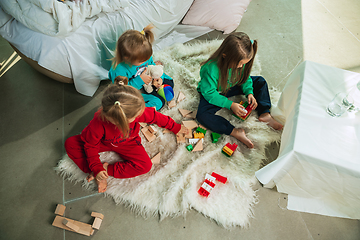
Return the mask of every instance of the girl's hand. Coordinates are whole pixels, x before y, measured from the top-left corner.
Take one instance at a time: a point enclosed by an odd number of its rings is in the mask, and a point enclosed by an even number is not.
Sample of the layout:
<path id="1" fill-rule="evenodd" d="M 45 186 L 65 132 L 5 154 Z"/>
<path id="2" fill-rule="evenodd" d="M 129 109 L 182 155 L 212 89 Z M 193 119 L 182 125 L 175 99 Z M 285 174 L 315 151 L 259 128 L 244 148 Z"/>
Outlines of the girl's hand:
<path id="1" fill-rule="evenodd" d="M 160 61 L 159 60 L 154 63 L 157 65 L 165 65 Z"/>
<path id="2" fill-rule="evenodd" d="M 109 177 L 107 172 L 107 168 L 109 164 L 107 163 L 103 163 L 103 167 L 105 168 L 105 171 L 103 171 L 99 172 L 96 176 L 96 180 L 99 181 L 106 179 Z"/>
<path id="3" fill-rule="evenodd" d="M 140 74 L 140 78 L 142 79 L 145 84 L 148 84 L 152 82 L 152 80 L 151 76 L 150 76 L 146 74 L 147 70 L 147 68 L 145 68 L 145 70 Z"/>
<path id="4" fill-rule="evenodd" d="M 248 101 L 250 105 L 253 110 L 256 109 L 257 105 L 258 105 L 256 100 L 254 96 L 251 94 L 249 94 L 248 97 Z"/>
<path id="5" fill-rule="evenodd" d="M 179 132 L 177 133 L 180 134 L 185 134 L 185 135 L 189 133 L 190 132 L 188 128 L 187 128 L 183 125 L 181 125 L 181 128 Z"/>
<path id="6" fill-rule="evenodd" d="M 240 117 L 241 116 L 245 116 L 247 112 L 243 106 L 238 103 L 233 102 L 230 109 L 232 110 L 234 114 Z"/>

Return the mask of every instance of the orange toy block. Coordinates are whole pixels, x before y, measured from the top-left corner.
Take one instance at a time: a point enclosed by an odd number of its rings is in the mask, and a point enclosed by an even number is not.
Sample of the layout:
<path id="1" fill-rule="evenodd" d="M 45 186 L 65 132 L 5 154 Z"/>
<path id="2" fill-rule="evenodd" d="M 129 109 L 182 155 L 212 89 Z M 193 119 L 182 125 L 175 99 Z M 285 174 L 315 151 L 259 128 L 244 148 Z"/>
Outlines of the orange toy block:
<path id="1" fill-rule="evenodd" d="M 93 225 L 92 223 L 92 228 L 99 230 L 100 227 L 102 222 L 102 219 L 96 217 L 94 220 Z"/>
<path id="2" fill-rule="evenodd" d="M 195 132 L 193 133 L 194 137 L 195 138 L 204 138 L 204 134 L 201 132 Z"/>
<path id="3" fill-rule="evenodd" d="M 148 141 L 149 142 L 151 142 L 156 139 L 156 136 L 152 133 L 150 131 L 148 127 L 145 127 L 141 129 L 141 130 L 145 137 Z"/>
<path id="4" fill-rule="evenodd" d="M 92 217 L 99 218 L 103 220 L 104 219 L 104 215 L 100 213 L 94 212 L 92 212 L 91 215 Z"/>
<path id="5" fill-rule="evenodd" d="M 168 106 L 170 109 L 176 106 L 176 101 L 174 100 L 170 100 L 172 101 L 168 102 Z"/>
<path id="6" fill-rule="evenodd" d="M 70 228 L 76 232 L 78 232 L 80 229 L 80 227 L 71 222 L 66 219 L 63 219 L 62 223 L 66 226 Z"/>
<path id="7" fill-rule="evenodd" d="M 53 226 L 61 228 L 66 230 L 71 231 L 84 235 L 89 236 L 93 234 L 94 232 L 91 225 L 77 221 L 60 216 L 56 216 L 52 224 Z M 65 219 L 80 228 L 79 229 L 78 231 L 75 231 L 71 228 L 70 228 L 63 224 L 63 220 Z"/>
<path id="8" fill-rule="evenodd" d="M 191 130 L 194 128 L 197 128 L 198 126 L 198 125 L 195 121 L 191 120 L 187 121 L 183 121 L 182 124 L 187 128 Z"/>
<path id="9" fill-rule="evenodd" d="M 153 164 L 160 164 L 161 160 L 161 152 L 160 152 L 154 156 L 151 160 Z"/>
<path id="10" fill-rule="evenodd" d="M 55 214 L 62 216 L 63 216 L 66 208 L 67 207 L 61 204 L 57 204 L 56 211 L 55 209 Z"/>
<path id="11" fill-rule="evenodd" d="M 177 99 L 177 103 L 178 103 L 186 98 L 186 96 L 180 91 Z"/>
<path id="12" fill-rule="evenodd" d="M 196 144 L 193 149 L 192 151 L 194 152 L 198 151 L 202 151 L 203 149 L 203 141 L 201 138 Z"/>

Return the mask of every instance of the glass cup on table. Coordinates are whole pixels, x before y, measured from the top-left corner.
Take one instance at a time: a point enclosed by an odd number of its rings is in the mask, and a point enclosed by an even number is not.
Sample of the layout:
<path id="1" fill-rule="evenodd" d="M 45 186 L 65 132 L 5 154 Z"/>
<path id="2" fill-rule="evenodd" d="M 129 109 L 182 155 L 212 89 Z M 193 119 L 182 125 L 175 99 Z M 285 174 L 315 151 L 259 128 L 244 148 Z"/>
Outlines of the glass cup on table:
<path id="1" fill-rule="evenodd" d="M 337 93 L 333 99 L 329 104 L 327 107 L 327 113 L 331 116 L 335 117 L 339 117 L 343 114 L 348 110 L 352 108 L 353 108 L 353 101 L 352 97 L 345 93 L 341 92 L 339 93 Z"/>

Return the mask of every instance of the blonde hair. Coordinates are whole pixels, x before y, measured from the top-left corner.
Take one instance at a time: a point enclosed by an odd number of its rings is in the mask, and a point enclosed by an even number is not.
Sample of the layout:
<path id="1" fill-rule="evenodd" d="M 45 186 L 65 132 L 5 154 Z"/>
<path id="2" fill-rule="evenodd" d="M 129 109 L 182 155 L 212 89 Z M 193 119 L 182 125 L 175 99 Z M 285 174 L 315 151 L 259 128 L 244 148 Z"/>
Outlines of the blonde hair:
<path id="1" fill-rule="evenodd" d="M 118 39 L 115 52 L 115 57 L 111 60 L 113 60 L 113 68 L 116 68 L 117 65 L 122 62 L 127 62 L 131 64 L 137 61 L 142 62 L 146 61 L 151 57 L 153 52 L 152 49 L 152 43 L 154 40 L 154 34 L 151 30 L 155 27 L 151 24 L 149 24 L 140 32 L 136 30 L 128 30 L 123 33 Z"/>
<path id="2" fill-rule="evenodd" d="M 133 87 L 128 85 L 121 85 L 114 83 L 109 86 L 104 93 L 102 100 L 102 105 L 101 109 L 100 118 L 104 121 L 108 121 L 114 123 L 122 133 L 122 138 L 127 138 L 129 135 L 129 123 L 128 119 L 134 118 L 139 114 L 145 109 L 145 103 L 141 94 L 140 91 Z"/>
<path id="3" fill-rule="evenodd" d="M 240 85 L 246 82 L 250 74 L 254 59 L 257 52 L 257 41 L 255 40 L 252 42 L 247 34 L 242 32 L 233 33 L 226 37 L 218 49 L 212 54 L 208 60 L 202 63 L 203 65 L 212 60 L 217 61 L 217 65 L 220 71 L 220 73 L 218 85 L 221 89 L 222 94 L 227 92 L 229 75 L 231 69 L 231 76 L 230 82 L 234 85 Z M 237 68 L 239 62 L 244 59 L 251 59 L 248 63 L 245 64 L 245 67 Z"/>

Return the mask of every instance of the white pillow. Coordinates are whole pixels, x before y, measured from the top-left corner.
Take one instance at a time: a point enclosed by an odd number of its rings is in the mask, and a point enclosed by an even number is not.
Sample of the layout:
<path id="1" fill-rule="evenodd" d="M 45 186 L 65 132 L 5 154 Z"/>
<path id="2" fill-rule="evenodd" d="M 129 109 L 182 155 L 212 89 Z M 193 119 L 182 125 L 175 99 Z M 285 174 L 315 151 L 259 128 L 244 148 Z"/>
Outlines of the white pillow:
<path id="1" fill-rule="evenodd" d="M 222 31 L 226 34 L 230 33 L 236 29 L 239 26 L 241 19 L 251 0 L 195 0 L 182 21 L 183 24 L 191 25 L 204 26 L 212 28 L 217 30 Z"/>

